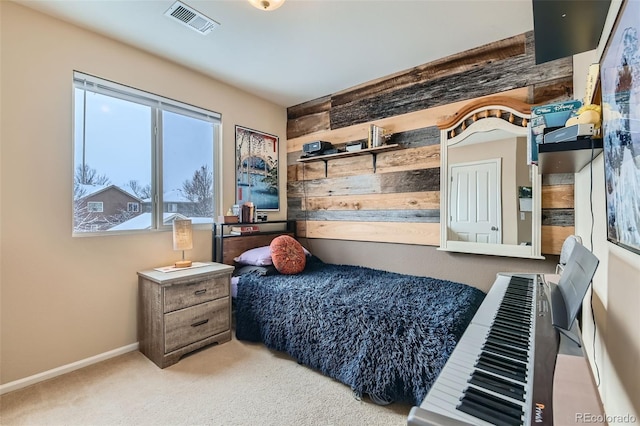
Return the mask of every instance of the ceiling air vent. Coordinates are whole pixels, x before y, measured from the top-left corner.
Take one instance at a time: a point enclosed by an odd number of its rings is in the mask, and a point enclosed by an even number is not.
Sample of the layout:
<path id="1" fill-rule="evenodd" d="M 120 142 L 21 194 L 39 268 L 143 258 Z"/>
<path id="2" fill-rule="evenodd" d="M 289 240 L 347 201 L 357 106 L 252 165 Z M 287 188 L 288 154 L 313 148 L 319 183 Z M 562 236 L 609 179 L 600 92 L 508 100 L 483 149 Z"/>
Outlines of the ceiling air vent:
<path id="1" fill-rule="evenodd" d="M 207 34 L 220 25 L 220 24 L 177 0 L 165 13 L 165 16 L 173 18 L 177 20 L 184 25 L 203 35 Z"/>

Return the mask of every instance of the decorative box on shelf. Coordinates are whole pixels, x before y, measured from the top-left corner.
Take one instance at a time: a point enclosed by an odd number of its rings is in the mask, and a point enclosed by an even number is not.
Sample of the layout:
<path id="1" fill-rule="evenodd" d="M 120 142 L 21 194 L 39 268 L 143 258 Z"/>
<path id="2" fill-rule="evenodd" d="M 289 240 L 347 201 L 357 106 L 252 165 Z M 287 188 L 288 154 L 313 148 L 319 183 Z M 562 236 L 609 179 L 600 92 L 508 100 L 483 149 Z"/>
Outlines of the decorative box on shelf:
<path id="1" fill-rule="evenodd" d="M 352 152 L 359 151 L 363 149 L 362 142 L 358 141 L 354 142 L 350 142 L 346 144 L 345 148 L 347 152 Z"/>
<path id="2" fill-rule="evenodd" d="M 240 221 L 239 220 L 238 216 L 232 215 L 221 215 L 219 216 L 218 217 L 218 223 L 231 224 L 237 223 Z"/>

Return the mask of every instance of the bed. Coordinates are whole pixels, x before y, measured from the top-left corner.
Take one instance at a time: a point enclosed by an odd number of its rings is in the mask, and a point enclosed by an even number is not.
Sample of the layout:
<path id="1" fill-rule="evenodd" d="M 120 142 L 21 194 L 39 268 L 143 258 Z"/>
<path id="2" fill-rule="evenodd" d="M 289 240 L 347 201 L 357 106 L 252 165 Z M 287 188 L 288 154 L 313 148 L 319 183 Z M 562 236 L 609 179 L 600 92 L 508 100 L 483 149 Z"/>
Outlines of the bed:
<path id="1" fill-rule="evenodd" d="M 285 352 L 299 362 L 349 386 L 358 399 L 366 395 L 377 404 L 400 402 L 420 405 L 484 298 L 483 292 L 468 285 L 426 277 L 413 276 L 356 266 L 328 264 L 307 252 L 304 269 L 296 274 L 282 274 L 269 265 L 252 265 L 236 264 L 237 271 L 245 272 L 234 278 L 234 306 L 236 339 L 262 343 L 272 350 Z"/>

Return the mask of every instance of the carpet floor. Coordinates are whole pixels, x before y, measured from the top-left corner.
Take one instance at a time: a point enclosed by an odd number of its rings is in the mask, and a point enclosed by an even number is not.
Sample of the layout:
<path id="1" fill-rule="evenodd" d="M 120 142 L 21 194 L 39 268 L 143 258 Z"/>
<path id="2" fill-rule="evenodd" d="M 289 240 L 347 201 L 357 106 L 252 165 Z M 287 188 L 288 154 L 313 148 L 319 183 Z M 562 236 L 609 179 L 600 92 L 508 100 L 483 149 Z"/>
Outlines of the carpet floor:
<path id="1" fill-rule="evenodd" d="M 405 425 L 411 406 L 403 404 L 376 405 L 366 398 L 357 401 L 349 387 L 298 364 L 286 355 L 269 350 L 262 345 L 233 340 L 222 345 L 209 347 L 183 358 L 177 364 L 161 370 L 138 351 L 133 352 L 0 396 L 0 425 L 217 425 L 353 425 L 382 426 Z"/>

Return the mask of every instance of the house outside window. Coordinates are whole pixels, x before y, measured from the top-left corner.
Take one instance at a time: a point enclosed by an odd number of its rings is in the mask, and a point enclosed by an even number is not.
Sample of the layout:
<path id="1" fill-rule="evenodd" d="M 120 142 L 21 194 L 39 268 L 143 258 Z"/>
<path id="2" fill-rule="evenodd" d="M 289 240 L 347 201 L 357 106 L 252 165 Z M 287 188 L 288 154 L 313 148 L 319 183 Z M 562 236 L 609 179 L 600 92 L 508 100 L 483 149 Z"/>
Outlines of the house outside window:
<path id="1" fill-rule="evenodd" d="M 139 208 L 135 211 L 131 211 L 129 205 L 135 205 L 140 206 L 141 200 L 134 195 L 115 185 L 75 185 L 78 195 L 74 201 L 75 221 L 74 225 L 77 232 L 82 232 L 86 233 L 107 231 L 115 227 L 124 222 L 130 222 L 140 214 Z M 138 223 L 139 219 L 132 223 Z"/>
<path id="2" fill-rule="evenodd" d="M 103 212 L 104 209 L 103 202 L 98 202 L 92 201 L 94 202 L 87 202 L 87 210 L 90 212 Z"/>
<path id="3" fill-rule="evenodd" d="M 221 118 L 220 114 L 79 72 L 74 72 L 74 168 L 73 235 L 110 231 L 130 231 L 167 228 L 172 225 L 165 220 L 172 214 L 178 213 L 182 216 L 193 219 L 195 223 L 212 223 L 218 195 L 215 191 L 222 176 L 215 155 L 218 151 Z M 105 190 L 111 196 L 98 211 L 91 194 Z"/>

